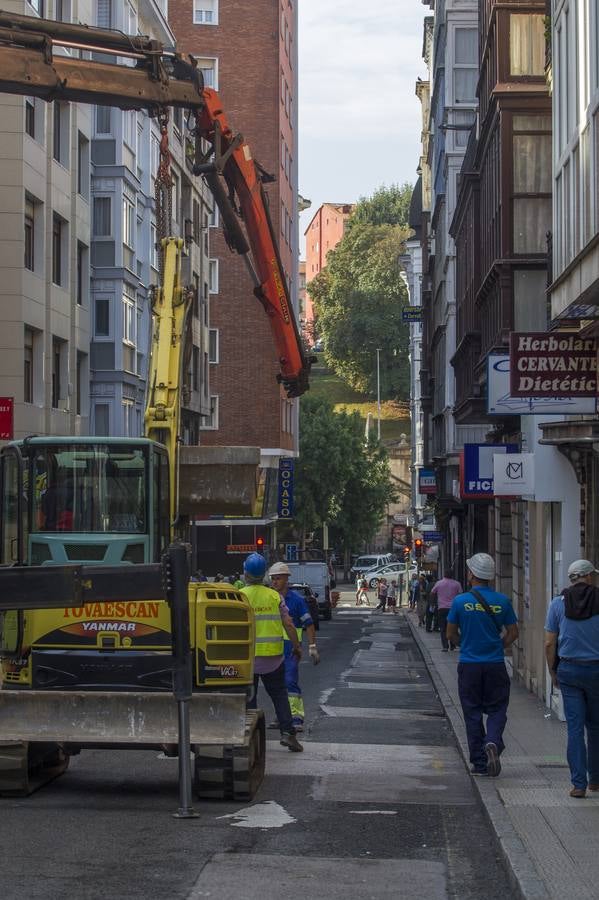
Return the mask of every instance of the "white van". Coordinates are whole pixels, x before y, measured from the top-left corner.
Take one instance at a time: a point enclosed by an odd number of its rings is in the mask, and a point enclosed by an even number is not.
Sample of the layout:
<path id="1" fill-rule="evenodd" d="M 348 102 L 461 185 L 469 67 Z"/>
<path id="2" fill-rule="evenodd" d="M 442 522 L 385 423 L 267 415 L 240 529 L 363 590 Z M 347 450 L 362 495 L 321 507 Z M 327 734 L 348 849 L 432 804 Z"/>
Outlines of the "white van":
<path id="1" fill-rule="evenodd" d="M 365 555 L 357 558 L 350 570 L 352 581 L 355 581 L 357 572 L 364 572 L 369 569 L 382 567 L 392 562 L 391 555 L 389 554 L 373 554 L 371 555 Z"/>

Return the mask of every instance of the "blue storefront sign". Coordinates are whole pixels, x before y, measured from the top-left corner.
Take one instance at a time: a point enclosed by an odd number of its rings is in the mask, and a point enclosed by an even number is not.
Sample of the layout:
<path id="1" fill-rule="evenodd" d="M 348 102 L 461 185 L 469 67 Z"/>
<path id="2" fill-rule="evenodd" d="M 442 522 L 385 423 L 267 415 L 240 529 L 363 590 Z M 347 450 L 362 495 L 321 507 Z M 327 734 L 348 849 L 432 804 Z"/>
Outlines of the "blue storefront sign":
<path id="1" fill-rule="evenodd" d="M 422 532 L 422 536 L 425 543 L 442 543 L 444 540 L 444 534 L 440 532 Z"/>
<path id="2" fill-rule="evenodd" d="M 405 322 L 420 323 L 423 319 L 423 306 L 411 306 L 409 307 L 404 307 L 402 310 L 402 321 Z"/>
<path id="3" fill-rule="evenodd" d="M 491 499 L 494 495 L 494 455 L 502 453 L 517 453 L 521 450 L 517 444 L 464 444 L 461 469 L 461 495 L 463 499 Z"/>
<path id="4" fill-rule="evenodd" d="M 278 514 L 279 518 L 293 518 L 294 510 L 294 458 L 281 458 L 279 462 L 278 493 Z"/>

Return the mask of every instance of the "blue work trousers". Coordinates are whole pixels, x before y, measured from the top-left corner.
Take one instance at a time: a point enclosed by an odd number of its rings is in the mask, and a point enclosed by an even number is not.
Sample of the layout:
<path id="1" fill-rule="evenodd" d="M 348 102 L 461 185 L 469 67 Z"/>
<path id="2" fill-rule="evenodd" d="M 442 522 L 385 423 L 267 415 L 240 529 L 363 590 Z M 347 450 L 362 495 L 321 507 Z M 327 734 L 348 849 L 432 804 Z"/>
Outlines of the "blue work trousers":
<path id="1" fill-rule="evenodd" d="M 287 689 L 285 683 L 285 667 L 283 661 L 276 670 L 270 673 L 254 675 L 254 695 L 248 703 L 248 708 L 257 709 L 257 695 L 260 678 L 274 706 L 281 733 L 296 733 L 293 724 Z"/>
<path id="2" fill-rule="evenodd" d="M 299 682 L 299 662 L 293 651 L 293 646 L 290 641 L 285 641 L 284 646 L 284 651 L 285 681 L 294 725 L 303 725 L 305 714 L 301 688 Z"/>
<path id="3" fill-rule="evenodd" d="M 475 769 L 483 772 L 487 767 L 487 759 L 485 751 L 485 744 L 491 742 L 496 745 L 499 753 L 504 750 L 503 733 L 507 720 L 507 711 L 510 693 L 510 681 L 504 662 L 494 662 L 492 663 L 458 663 L 458 689 L 464 717 L 471 762 Z M 483 715 L 487 715 L 486 728 L 483 719 Z"/>
<path id="4" fill-rule="evenodd" d="M 586 789 L 588 783 L 599 784 L 599 662 L 570 661 L 561 659 L 558 668 L 558 681 L 562 694 L 567 725 L 567 756 L 573 787 Z"/>

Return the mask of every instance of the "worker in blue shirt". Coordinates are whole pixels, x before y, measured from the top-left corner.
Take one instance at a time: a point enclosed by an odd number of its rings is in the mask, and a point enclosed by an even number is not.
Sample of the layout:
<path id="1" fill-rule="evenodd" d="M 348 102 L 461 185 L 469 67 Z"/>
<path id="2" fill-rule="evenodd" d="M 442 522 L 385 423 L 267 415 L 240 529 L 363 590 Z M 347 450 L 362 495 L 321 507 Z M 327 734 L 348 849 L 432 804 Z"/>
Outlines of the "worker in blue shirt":
<path id="1" fill-rule="evenodd" d="M 460 646 L 460 660 L 458 666 L 458 686 L 467 735 L 472 774 L 496 776 L 501 772 L 500 755 L 504 749 L 503 734 L 506 725 L 510 691 L 510 682 L 504 659 L 505 651 L 518 637 L 517 618 L 509 598 L 493 590 L 489 583 L 495 579 L 495 562 L 488 553 L 477 553 L 466 561 L 468 580 L 472 590 L 454 597 L 447 619 L 446 635 L 449 642 Z M 482 718 L 486 713 L 486 728 Z"/>
<path id="2" fill-rule="evenodd" d="M 279 562 L 270 567 L 269 574 L 273 588 L 278 591 L 289 612 L 292 621 L 297 630 L 300 644 L 304 628 L 308 634 L 310 658 L 315 665 L 321 661 L 316 643 L 316 631 L 304 597 L 289 588 L 288 584 L 291 573 L 289 568 L 284 562 Z M 303 731 L 305 714 L 304 705 L 299 682 L 299 661 L 293 651 L 292 643 L 285 639 L 284 646 L 285 668 L 285 677 L 294 726 L 296 731 Z M 279 728 L 279 722 L 272 722 L 268 727 Z"/>

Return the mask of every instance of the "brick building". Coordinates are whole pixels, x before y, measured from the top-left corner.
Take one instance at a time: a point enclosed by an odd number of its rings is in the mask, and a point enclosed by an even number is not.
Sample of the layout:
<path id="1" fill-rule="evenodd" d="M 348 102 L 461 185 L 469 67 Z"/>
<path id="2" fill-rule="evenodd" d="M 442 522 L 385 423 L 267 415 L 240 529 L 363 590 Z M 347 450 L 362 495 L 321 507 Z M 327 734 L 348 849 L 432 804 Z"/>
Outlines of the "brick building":
<path id="1" fill-rule="evenodd" d="M 271 214 L 292 299 L 297 310 L 298 217 L 297 212 L 297 53 L 296 49 L 297 9 L 293 0 L 254 0 L 234 3 L 215 0 L 181 0 L 169 7 L 169 22 L 177 38 L 178 50 L 198 57 L 206 85 L 218 89 L 232 129 L 243 134 L 259 164 L 276 179 L 267 186 Z M 211 343 L 210 372 L 212 414 L 202 425 L 201 444 L 261 447 L 263 465 L 297 449 L 297 401 L 288 401 L 276 381 L 278 366 L 268 319 L 252 293 L 252 284 L 243 259 L 229 252 L 215 217 L 210 238 L 211 257 L 209 282 Z"/>
<path id="2" fill-rule="evenodd" d="M 306 281 L 307 289 L 304 319 L 304 332 L 314 336 L 314 312 L 313 305 L 309 292 L 309 284 L 326 265 L 326 258 L 329 251 L 335 248 L 344 235 L 346 223 L 350 216 L 353 209 L 353 204 L 342 204 L 324 203 L 318 209 L 311 220 L 305 232 L 306 242 Z"/>

